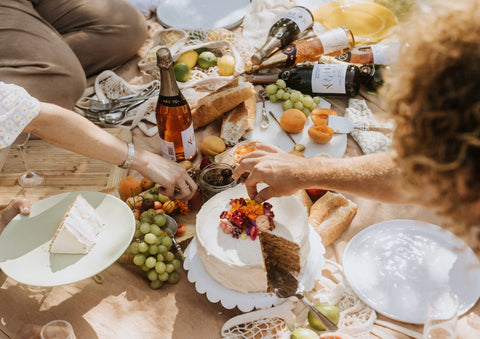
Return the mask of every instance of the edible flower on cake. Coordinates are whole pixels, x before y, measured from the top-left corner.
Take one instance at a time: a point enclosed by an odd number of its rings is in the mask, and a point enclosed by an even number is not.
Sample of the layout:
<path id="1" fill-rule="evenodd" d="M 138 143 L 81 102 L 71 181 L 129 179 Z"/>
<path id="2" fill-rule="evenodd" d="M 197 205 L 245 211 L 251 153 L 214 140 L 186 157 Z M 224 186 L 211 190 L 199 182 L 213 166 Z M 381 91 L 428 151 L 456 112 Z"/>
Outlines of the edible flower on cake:
<path id="1" fill-rule="evenodd" d="M 273 230 L 275 227 L 273 220 L 274 215 L 271 204 L 267 202 L 261 204 L 249 199 L 239 198 L 237 199 L 231 199 L 230 201 L 231 209 L 222 211 L 220 218 L 220 223 L 219 225 L 225 234 L 232 234 L 232 237 L 245 239 L 248 235 L 253 240 L 255 240 L 259 231 L 264 231 Z"/>

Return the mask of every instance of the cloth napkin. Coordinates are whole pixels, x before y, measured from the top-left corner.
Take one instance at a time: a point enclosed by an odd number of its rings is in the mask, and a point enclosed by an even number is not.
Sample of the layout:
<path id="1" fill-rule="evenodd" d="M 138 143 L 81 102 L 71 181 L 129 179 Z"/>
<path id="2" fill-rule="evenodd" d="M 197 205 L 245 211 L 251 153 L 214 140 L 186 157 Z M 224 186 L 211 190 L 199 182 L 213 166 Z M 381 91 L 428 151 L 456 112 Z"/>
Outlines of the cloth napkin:
<path id="1" fill-rule="evenodd" d="M 383 152 L 388 150 L 392 142 L 391 134 L 386 134 L 375 131 L 354 130 L 350 134 L 360 147 L 365 154 L 369 154 L 379 152 Z M 369 126 L 387 127 L 393 130 L 393 126 L 392 122 L 382 123 L 377 122 L 367 105 L 365 100 L 361 99 L 349 99 L 349 105 L 346 109 L 345 113 L 345 117 L 352 121 L 353 124 L 357 126 L 371 127 Z"/>

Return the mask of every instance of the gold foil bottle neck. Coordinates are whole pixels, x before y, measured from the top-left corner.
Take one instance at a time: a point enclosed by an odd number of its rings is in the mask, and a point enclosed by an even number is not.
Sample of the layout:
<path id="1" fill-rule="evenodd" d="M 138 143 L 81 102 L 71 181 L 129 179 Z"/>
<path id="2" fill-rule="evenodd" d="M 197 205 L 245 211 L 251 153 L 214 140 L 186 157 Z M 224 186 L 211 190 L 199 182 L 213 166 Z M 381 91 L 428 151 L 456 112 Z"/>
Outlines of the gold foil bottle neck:
<path id="1" fill-rule="evenodd" d="M 166 68 L 166 69 L 170 68 L 173 64 L 173 59 L 171 54 L 168 48 L 163 47 L 159 49 L 156 53 L 157 61 L 157 65 L 161 68 Z"/>

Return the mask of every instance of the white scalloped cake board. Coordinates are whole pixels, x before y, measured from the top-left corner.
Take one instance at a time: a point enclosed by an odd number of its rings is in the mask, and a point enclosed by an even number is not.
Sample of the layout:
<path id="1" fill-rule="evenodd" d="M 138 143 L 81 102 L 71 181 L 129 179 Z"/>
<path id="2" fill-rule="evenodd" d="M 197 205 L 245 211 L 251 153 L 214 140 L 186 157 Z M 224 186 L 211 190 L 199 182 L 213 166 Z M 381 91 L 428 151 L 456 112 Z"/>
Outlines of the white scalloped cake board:
<path id="1" fill-rule="evenodd" d="M 186 249 L 184 267 L 188 272 L 188 280 L 195 284 L 196 291 L 202 294 L 206 294 L 208 300 L 213 303 L 221 302 L 222 306 L 228 309 L 232 309 L 237 306 L 243 312 L 248 312 L 256 308 L 266 308 L 284 303 L 284 299 L 280 299 L 272 293 L 254 293 L 246 294 L 228 289 L 212 279 L 204 269 L 197 254 L 196 241 L 195 236 Z M 324 257 L 325 250 L 320 237 L 310 225 L 310 252 L 308 257 L 306 266 L 303 273 L 299 278 L 300 283 L 307 292 L 313 289 L 315 280 L 320 279 L 325 262 Z"/>

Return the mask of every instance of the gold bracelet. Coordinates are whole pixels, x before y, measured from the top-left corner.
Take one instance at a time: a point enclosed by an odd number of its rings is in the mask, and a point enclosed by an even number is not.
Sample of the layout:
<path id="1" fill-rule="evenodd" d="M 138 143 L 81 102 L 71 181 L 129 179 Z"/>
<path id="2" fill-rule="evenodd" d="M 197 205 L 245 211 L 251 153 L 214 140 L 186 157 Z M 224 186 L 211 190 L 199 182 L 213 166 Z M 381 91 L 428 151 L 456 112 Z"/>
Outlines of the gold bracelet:
<path id="1" fill-rule="evenodd" d="M 131 142 L 127 142 L 128 148 L 127 158 L 123 164 L 118 167 L 120 167 L 124 169 L 129 169 L 132 163 L 134 158 L 135 150 L 134 146 Z"/>

